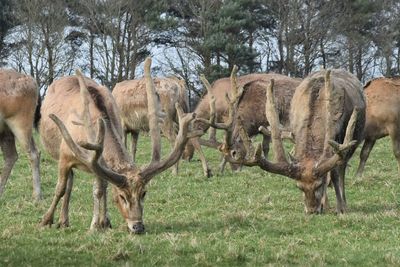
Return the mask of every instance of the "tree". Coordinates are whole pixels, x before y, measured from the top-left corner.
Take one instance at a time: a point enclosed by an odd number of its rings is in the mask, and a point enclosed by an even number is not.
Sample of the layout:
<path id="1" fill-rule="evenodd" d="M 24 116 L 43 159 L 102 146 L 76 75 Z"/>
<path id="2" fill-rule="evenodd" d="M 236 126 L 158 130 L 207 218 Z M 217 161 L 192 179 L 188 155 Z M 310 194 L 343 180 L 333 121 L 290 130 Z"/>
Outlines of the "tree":
<path id="1" fill-rule="evenodd" d="M 2 61 L 7 55 L 7 51 L 5 48 L 4 39 L 6 36 L 10 28 L 12 28 L 13 24 L 12 15 L 11 16 L 12 1 L 10 0 L 0 0 L 0 66 L 4 64 Z"/>

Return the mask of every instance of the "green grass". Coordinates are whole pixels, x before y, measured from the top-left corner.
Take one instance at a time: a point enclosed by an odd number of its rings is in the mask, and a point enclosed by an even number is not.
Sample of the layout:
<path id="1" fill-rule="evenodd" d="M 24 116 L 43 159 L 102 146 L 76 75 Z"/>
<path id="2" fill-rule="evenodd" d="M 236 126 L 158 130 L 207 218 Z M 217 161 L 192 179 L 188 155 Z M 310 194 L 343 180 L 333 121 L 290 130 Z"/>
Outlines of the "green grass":
<path id="1" fill-rule="evenodd" d="M 290 179 L 270 174 L 257 168 L 247 168 L 238 173 L 227 172 L 209 179 L 203 177 L 200 163 L 196 158 L 191 163 L 183 162 L 180 167 L 180 175 L 175 177 L 168 171 L 154 178 L 149 185 L 145 203 L 144 221 L 146 228 L 146 235 L 129 234 L 122 218 L 111 200 L 109 205 L 113 229 L 102 232 L 89 232 L 92 210 L 92 178 L 82 172 L 77 172 L 72 197 L 70 212 L 70 227 L 66 229 L 39 229 L 38 223 L 50 204 L 57 178 L 56 163 L 42 150 L 41 170 L 44 201 L 37 204 L 33 203 L 30 170 L 27 158 L 22 152 L 0 201 L 0 266 L 149 266 L 153 265 L 170 266 L 262 266 L 271 265 L 286 266 L 290 265 L 313 266 L 329 265 L 386 266 L 400 266 L 399 190 L 400 186 L 396 163 L 388 139 L 379 140 L 371 155 L 363 178 L 353 179 L 358 162 L 358 149 L 350 164 L 346 182 L 348 213 L 339 217 L 334 213 L 335 200 L 333 188 L 328 191 L 331 207 L 324 215 L 310 216 L 304 214 L 301 193 Z M 147 138 L 141 138 L 139 153 L 139 162 L 144 163 L 148 157 L 149 145 Z M 216 174 L 219 161 L 218 152 L 207 149 L 206 153 Z"/>

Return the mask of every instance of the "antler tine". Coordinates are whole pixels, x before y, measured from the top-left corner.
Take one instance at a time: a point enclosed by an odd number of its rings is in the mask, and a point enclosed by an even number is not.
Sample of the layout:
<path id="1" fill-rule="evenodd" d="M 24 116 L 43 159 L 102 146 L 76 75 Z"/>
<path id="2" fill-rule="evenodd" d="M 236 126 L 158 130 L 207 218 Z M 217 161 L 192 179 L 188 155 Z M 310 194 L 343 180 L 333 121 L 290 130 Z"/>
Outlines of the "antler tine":
<path id="1" fill-rule="evenodd" d="M 179 119 L 179 130 L 175 141 L 174 148 L 166 158 L 159 161 L 152 162 L 146 167 L 141 170 L 139 174 L 143 179 L 144 183 L 148 183 L 154 176 L 162 172 L 170 167 L 175 164 L 180 157 L 189 138 L 196 136 L 198 135 L 193 135 L 190 137 L 189 130 L 189 126 L 191 122 L 195 119 L 196 115 L 195 113 L 191 113 L 185 114 L 179 104 L 180 103 L 176 103 L 175 107 L 176 107 Z M 205 134 L 203 130 L 200 134 Z"/>
<path id="2" fill-rule="evenodd" d="M 87 139 L 90 141 L 94 141 L 95 135 L 92 125 L 89 107 L 89 93 L 86 84 L 84 80 L 84 76 L 83 75 L 79 69 L 78 68 L 75 72 L 79 83 L 81 99 L 83 107 L 83 111 L 81 117 L 81 119 L 86 130 Z"/>
<path id="3" fill-rule="evenodd" d="M 144 75 L 146 82 L 146 89 L 148 105 L 148 111 L 150 134 L 152 141 L 152 162 L 159 161 L 161 157 L 161 137 L 159 125 L 158 123 L 159 121 L 157 114 L 160 114 L 159 106 L 152 78 L 151 79 L 151 74 L 150 70 L 151 66 L 151 58 L 149 57 L 145 59 L 144 68 Z"/>
<path id="4" fill-rule="evenodd" d="M 98 124 L 98 134 L 96 138 L 96 143 L 89 143 L 89 142 L 81 144 L 80 146 L 75 143 L 63 122 L 54 114 L 50 114 L 49 117 L 55 122 L 59 129 L 62 135 L 64 140 L 75 156 L 81 161 L 97 175 L 102 178 L 107 180 L 119 187 L 124 187 L 127 181 L 126 177 L 114 172 L 106 167 L 99 163 L 103 149 L 104 138 L 105 132 L 105 123 L 103 119 L 99 119 Z M 81 148 L 85 148 L 88 150 L 93 150 L 95 153 L 89 153 L 89 151 L 84 150 Z"/>
<path id="5" fill-rule="evenodd" d="M 279 162 L 283 162 L 287 163 L 287 161 L 281 137 L 281 131 L 279 125 L 279 119 L 276 108 L 275 103 L 275 98 L 273 92 L 274 81 L 275 80 L 271 79 L 270 84 L 267 88 L 266 93 L 266 111 L 265 109 L 267 119 L 270 125 L 271 131 L 271 138 L 274 155 L 274 161 Z"/>
<path id="6" fill-rule="evenodd" d="M 331 74 L 331 70 L 326 70 L 324 79 L 325 85 L 325 101 L 326 113 L 325 132 L 325 136 L 323 152 L 321 156 L 321 160 L 325 159 L 328 155 L 330 151 L 330 147 L 329 142 L 333 137 L 334 133 L 334 124 L 332 116 L 332 107 L 331 107 L 333 102 L 332 95 L 333 88 L 332 87 Z"/>
<path id="7" fill-rule="evenodd" d="M 314 171 L 320 174 L 326 173 L 341 163 L 341 160 L 346 157 L 347 151 L 353 147 L 353 146 L 357 144 L 357 140 L 352 140 L 357 120 L 359 111 L 356 109 L 354 109 L 351 116 L 346 128 L 346 132 L 343 144 L 340 144 L 333 140 L 329 140 L 328 143 L 333 149 L 335 153 L 334 155 L 327 159 L 323 159 L 315 168 Z"/>

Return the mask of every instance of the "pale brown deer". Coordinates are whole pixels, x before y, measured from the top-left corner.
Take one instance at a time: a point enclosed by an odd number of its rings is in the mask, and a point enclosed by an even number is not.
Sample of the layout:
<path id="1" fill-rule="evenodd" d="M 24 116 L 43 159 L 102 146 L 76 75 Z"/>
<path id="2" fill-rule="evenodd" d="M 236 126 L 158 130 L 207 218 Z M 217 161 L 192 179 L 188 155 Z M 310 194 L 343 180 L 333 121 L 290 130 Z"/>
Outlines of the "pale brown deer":
<path id="1" fill-rule="evenodd" d="M 136 156 L 137 144 L 140 131 L 149 132 L 149 127 L 147 105 L 146 82 L 144 78 L 135 80 L 127 80 L 116 84 L 112 92 L 120 112 L 125 141 L 125 145 L 127 145 L 127 135 L 131 134 L 132 139 L 131 148 L 134 162 Z M 178 123 L 178 118 L 175 107 L 175 103 L 179 103 L 185 113 L 189 111 L 189 103 L 186 86 L 184 81 L 176 77 L 166 77 L 164 78 L 154 78 L 153 81 L 159 100 L 162 113 L 164 114 L 160 115 L 163 119 L 161 125 L 161 131 L 168 139 L 172 148 L 174 144 L 176 136 L 176 126 Z M 178 170 L 178 164 L 176 164 L 174 170 L 176 174 Z"/>
<path id="2" fill-rule="evenodd" d="M 5 160 L 3 169 L 0 178 L 0 196 L 3 194 L 6 184 L 14 165 L 17 160 L 18 156 L 16 149 L 15 139 L 17 139 L 23 150 L 27 153 L 31 166 L 33 182 L 33 197 L 36 201 L 41 199 L 40 177 L 39 165 L 40 161 L 40 154 L 37 149 L 33 137 L 33 121 L 39 93 L 37 85 L 33 78 L 27 75 L 19 73 L 13 70 L 2 69 L 0 72 L 0 146 Z"/>
<path id="3" fill-rule="evenodd" d="M 175 164 L 179 159 L 190 134 L 188 130 L 189 124 L 194 118 L 196 114 L 184 114 L 178 104 L 177 109 L 179 120 L 179 129 L 174 148 L 168 156 L 160 160 L 160 135 L 157 99 L 150 73 L 151 59 L 145 60 L 145 71 L 148 107 L 149 124 L 152 141 L 152 160 L 150 164 L 142 168 L 136 166 L 123 144 L 123 134 L 119 119 L 118 110 L 110 91 L 106 88 L 83 76 L 78 72 L 76 76 L 64 77 L 54 82 L 49 88 L 41 108 L 42 118 L 40 125 L 41 138 L 46 149 L 52 157 L 58 160 L 58 180 L 54 197 L 50 207 L 41 222 L 41 226 L 48 226 L 53 224 L 55 209 L 60 199 L 64 195 L 59 226 L 64 227 L 69 226 L 68 213 L 68 208 L 73 180 L 73 168 L 80 169 L 95 174 L 94 211 L 91 229 L 110 227 L 106 204 L 106 192 L 107 182 L 111 182 L 114 200 L 126 222 L 130 231 L 134 233 L 144 233 L 143 216 L 143 202 L 146 191 L 146 186 L 153 177 Z"/>
<path id="4" fill-rule="evenodd" d="M 329 172 L 334 186 L 337 200 L 337 205 L 336 209 L 338 213 L 344 213 L 346 209 L 346 200 L 344 186 L 345 171 L 347 162 L 353 154 L 357 144 L 362 140 L 365 121 L 365 101 L 360 83 L 355 76 L 343 70 L 317 71 L 310 75 L 297 87 L 291 103 L 290 118 L 290 126 L 295 142 L 294 155 L 287 159 L 282 142 L 280 124 L 273 93 L 273 79 L 267 90 L 266 114 L 271 130 L 272 147 L 274 154 L 273 161 L 269 160 L 263 155 L 261 146 L 253 147 L 250 139 L 244 130 L 240 131 L 247 151 L 246 156 L 239 155 L 232 149 L 231 138 L 225 138 L 225 142 L 221 150 L 231 162 L 243 164 L 247 166 L 258 166 L 266 171 L 286 176 L 295 180 L 298 186 L 304 193 L 305 212 L 310 213 L 321 213 L 323 209 L 322 200 L 326 193 L 327 181 L 327 176 Z M 237 89 L 230 103 L 230 113 L 234 114 L 241 91 Z M 227 136 L 232 133 L 233 125 L 231 119 L 229 124 L 214 124 L 214 127 L 227 130 Z M 241 123 L 239 117 L 237 123 Z"/>
<path id="5" fill-rule="evenodd" d="M 366 97 L 366 101 L 367 105 L 366 110 L 366 117 L 364 143 L 360 155 L 360 161 L 356 176 L 362 176 L 366 162 L 373 147 L 377 139 L 379 139 L 389 135 L 391 139 L 393 151 L 397 161 L 398 171 L 400 174 L 400 77 L 387 78 L 381 77 L 368 82 L 364 87 L 364 93 Z"/>

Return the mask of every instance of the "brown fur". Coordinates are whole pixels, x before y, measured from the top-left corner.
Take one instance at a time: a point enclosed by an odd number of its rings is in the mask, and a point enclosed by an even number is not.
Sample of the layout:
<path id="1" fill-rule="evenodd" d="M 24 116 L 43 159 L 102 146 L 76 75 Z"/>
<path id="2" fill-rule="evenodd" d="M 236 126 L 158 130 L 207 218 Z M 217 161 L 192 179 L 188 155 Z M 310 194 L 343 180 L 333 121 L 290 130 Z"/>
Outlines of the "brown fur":
<path id="1" fill-rule="evenodd" d="M 149 125 L 147 107 L 146 82 L 144 78 L 136 80 L 129 80 L 118 83 L 114 88 L 112 93 L 120 110 L 122 123 L 125 134 L 132 133 L 132 150 L 133 158 L 135 159 L 138 135 L 140 131 L 149 131 Z M 178 120 L 175 107 L 175 103 L 179 103 L 185 112 L 188 112 L 188 96 L 185 82 L 175 77 L 169 77 L 165 78 L 154 78 L 153 81 L 159 97 L 161 109 L 166 114 L 161 127 L 163 133 L 169 140 L 172 146 L 176 138 L 175 127 L 174 125 L 178 123 Z"/>
<path id="2" fill-rule="evenodd" d="M 265 110 L 265 91 L 262 94 L 261 90 L 255 89 L 251 89 L 251 93 L 244 92 L 241 102 L 244 102 L 239 107 L 238 113 L 242 117 L 246 131 L 248 131 L 250 135 L 254 135 L 258 123 L 262 123 L 265 116 L 263 111 Z M 216 122 L 225 122 L 228 116 L 228 104 L 225 95 L 228 94 L 231 98 L 231 82 L 229 77 L 216 80 L 212 85 L 210 92 L 215 98 L 215 112 Z M 289 85 L 292 81 L 294 87 L 298 81 L 282 75 L 270 73 L 270 74 L 255 73 L 238 77 L 237 81 L 239 87 L 244 87 L 245 89 L 253 87 L 258 88 L 261 83 L 268 82 L 272 79 L 276 79 L 279 80 L 278 85 L 285 87 L 284 91 L 290 87 Z M 182 157 L 186 159 L 192 159 L 195 147 L 198 152 L 202 163 L 204 175 L 209 176 L 211 172 L 201 149 L 198 139 L 192 139 L 190 144 L 189 142 Z M 194 112 L 196 113 L 199 118 L 209 119 L 210 115 L 210 97 L 208 93 L 203 96 L 203 97 L 198 104 Z M 261 97 L 264 101 L 256 101 L 257 109 L 252 109 L 254 103 L 248 108 L 247 104 L 251 103 L 254 99 L 253 96 L 253 92 Z M 208 126 L 200 122 L 194 125 L 196 129 L 206 129 Z M 257 115 L 261 115 L 261 118 L 254 116 L 256 112 L 253 110 L 259 110 L 259 106 L 264 106 L 264 109 Z"/>
<path id="3" fill-rule="evenodd" d="M 18 140 L 22 147 L 28 155 L 31 164 L 33 180 L 34 196 L 37 200 L 41 198 L 39 164 L 40 158 L 32 136 L 34 115 L 37 103 L 38 95 L 38 86 L 32 77 L 17 72 L 13 70 L 8 70 L 2 69 L 0 72 L 0 144 L 5 160 L 5 165 L 1 173 L 0 180 L 0 197 L 4 189 L 6 183 L 14 164 L 17 159 L 17 154 L 15 146 L 15 138 Z"/>
<path id="4" fill-rule="evenodd" d="M 266 93 L 266 89 L 272 79 L 274 79 L 274 94 L 280 121 L 285 128 L 289 128 L 289 119 L 290 103 L 296 88 L 300 84 L 301 80 L 278 74 L 265 74 L 262 79 L 251 82 L 245 85 L 243 94 L 240 100 L 236 114 L 237 117 L 241 118 L 243 128 L 250 137 L 258 134 L 258 128 L 261 126 L 267 127 L 269 124 L 265 115 Z"/>
<path id="5" fill-rule="evenodd" d="M 83 111 L 78 80 L 75 76 L 68 76 L 55 81 L 49 88 L 41 108 L 42 118 L 39 127 L 42 143 L 51 156 L 59 161 L 59 174 L 56 192 L 52 205 L 42 220 L 42 225 L 52 225 L 55 207 L 65 192 L 63 207 L 68 205 L 71 188 L 64 188 L 73 178 L 72 167 L 87 171 L 91 170 L 74 155 L 62 137 L 60 131 L 54 122 L 49 118 L 49 114 L 54 114 L 61 119 L 75 142 L 88 142 L 87 135 L 82 125 L 77 124 Z M 113 191 L 118 207 L 126 220 L 131 230 L 136 224 L 142 225 L 141 212 L 138 212 L 134 215 L 130 215 L 130 210 L 121 207 L 122 203 L 118 196 L 124 195 L 125 200 L 131 202 L 131 206 L 137 206 L 141 211 L 142 191 L 138 192 L 137 188 L 140 183 L 137 174 L 139 170 L 132 162 L 122 144 L 122 128 L 119 121 L 119 114 L 114 100 L 109 90 L 89 79 L 84 79 L 92 99 L 89 103 L 89 108 L 92 124 L 95 125 L 98 119 L 102 117 L 108 121 L 104 140 L 105 144 L 102 156 L 106 165 L 115 172 L 123 174 L 128 178 L 126 187 L 120 187 L 114 186 Z M 92 228 L 106 227 L 110 224 L 105 212 L 102 218 L 97 218 L 92 221 Z M 104 181 L 98 179 L 97 188 L 94 197 L 100 200 L 105 198 Z M 69 226 L 68 209 L 63 209 L 60 219 L 60 226 Z"/>
<path id="6" fill-rule="evenodd" d="M 398 163 L 398 168 L 400 173 L 400 77 L 388 78 L 381 77 L 368 82 L 364 88 L 364 93 L 366 97 L 367 106 L 366 111 L 365 138 L 364 144 L 360 154 L 360 163 L 357 172 L 357 176 L 361 176 L 363 172 L 366 160 L 367 160 L 370 152 L 375 144 L 376 140 L 389 135 L 392 141 L 393 151 Z"/>
<path id="7" fill-rule="evenodd" d="M 306 210 L 309 212 L 317 212 L 321 207 L 322 190 L 323 186 L 326 182 L 326 173 L 320 177 L 316 177 L 312 170 L 321 159 L 323 153 L 325 141 L 325 128 L 327 111 L 325 105 L 326 101 L 325 97 L 324 80 L 325 71 L 319 71 L 310 75 L 298 86 L 291 102 L 290 123 L 295 139 L 295 158 L 302 168 L 299 174 L 298 185 L 305 193 L 305 198 Z M 352 112 L 354 108 L 359 110 L 355 131 L 352 139 L 358 142 L 362 141 L 365 119 L 365 101 L 362 90 L 361 84 L 355 76 L 343 70 L 332 70 L 331 74 L 333 101 L 330 111 L 335 128 L 333 130 L 333 139 L 339 143 L 343 143 L 346 128 Z M 334 184 L 338 202 L 337 209 L 341 214 L 345 209 L 344 178 L 347 162 L 352 155 L 356 147 L 355 145 L 346 155 L 341 164 L 330 172 Z"/>
<path id="8" fill-rule="evenodd" d="M 123 133 L 118 109 L 110 90 L 82 76 L 78 70 L 78 76 L 65 77 L 53 82 L 48 91 L 41 107 L 42 119 L 40 126 L 41 137 L 45 147 L 54 158 L 58 160 L 58 180 L 53 200 L 49 209 L 43 217 L 41 225 L 46 226 L 53 224 L 54 213 L 59 201 L 63 197 L 59 226 L 64 227 L 69 226 L 68 209 L 73 181 L 73 167 L 95 174 L 95 185 L 93 194 L 94 202 L 94 209 L 91 229 L 111 227 L 107 212 L 107 182 L 111 182 L 113 186 L 113 197 L 131 232 L 138 233 L 144 232 L 143 217 L 143 201 L 145 193 L 145 186 L 155 175 L 164 171 L 177 162 L 186 144 L 189 125 L 194 118 L 194 114 L 184 114 L 180 108 L 178 113 L 180 122 L 178 136 L 174 148 L 167 157 L 153 161 L 145 167 L 140 168 L 135 165 L 124 146 L 122 137 Z M 151 104 L 148 108 L 151 122 L 157 122 L 158 107 L 155 103 L 156 93 L 151 80 L 150 72 L 151 58 L 145 60 L 145 71 L 148 82 L 146 88 Z M 157 123 L 151 123 L 152 132 L 159 132 Z M 152 135 L 152 143 L 159 143 L 159 136 Z"/>

